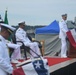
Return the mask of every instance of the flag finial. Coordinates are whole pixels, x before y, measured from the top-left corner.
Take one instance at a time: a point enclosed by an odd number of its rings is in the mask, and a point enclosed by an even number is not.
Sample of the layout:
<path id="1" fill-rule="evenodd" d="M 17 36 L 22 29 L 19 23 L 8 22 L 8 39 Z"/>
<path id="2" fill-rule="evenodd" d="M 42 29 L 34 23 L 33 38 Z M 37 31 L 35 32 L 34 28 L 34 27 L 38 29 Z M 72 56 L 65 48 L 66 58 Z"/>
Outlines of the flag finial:
<path id="1" fill-rule="evenodd" d="M 7 12 L 7 7 L 5 12 L 4 23 L 7 24 L 8 24 Z"/>

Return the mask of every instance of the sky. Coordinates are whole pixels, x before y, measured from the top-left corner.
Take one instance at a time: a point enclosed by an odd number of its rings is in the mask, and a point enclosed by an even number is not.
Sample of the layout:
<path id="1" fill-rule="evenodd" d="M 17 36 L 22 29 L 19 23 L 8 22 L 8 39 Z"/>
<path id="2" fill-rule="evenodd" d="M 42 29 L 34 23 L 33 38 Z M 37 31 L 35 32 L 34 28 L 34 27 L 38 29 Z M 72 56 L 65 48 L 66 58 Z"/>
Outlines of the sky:
<path id="1" fill-rule="evenodd" d="M 55 20 L 60 21 L 61 19 L 61 15 L 65 13 L 69 14 L 68 15 L 68 18 L 66 19 L 70 20 L 74 20 L 74 19 L 76 16 L 76 0 L 1 0 L 0 3 L 0 14 L 4 20 L 5 12 L 6 8 L 8 12 L 7 11 L 8 15 L 8 20 L 10 25 L 18 25 L 19 22 L 24 21 L 25 21 L 27 25 L 34 25 L 32 26 L 41 25 L 48 25 Z"/>

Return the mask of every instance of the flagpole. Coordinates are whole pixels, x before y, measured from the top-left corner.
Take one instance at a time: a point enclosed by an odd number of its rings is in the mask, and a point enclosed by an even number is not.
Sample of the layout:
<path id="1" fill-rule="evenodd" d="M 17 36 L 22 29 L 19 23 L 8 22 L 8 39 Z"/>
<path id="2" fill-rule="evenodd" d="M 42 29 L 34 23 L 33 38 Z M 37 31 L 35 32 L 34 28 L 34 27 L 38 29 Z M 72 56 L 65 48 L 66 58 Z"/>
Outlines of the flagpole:
<path id="1" fill-rule="evenodd" d="M 5 11 L 4 23 L 7 24 L 8 24 L 7 12 L 7 7 Z"/>
<path id="2" fill-rule="evenodd" d="M 9 24 L 8 19 L 7 15 L 8 17 L 7 12 L 7 7 L 5 11 L 4 23 L 8 25 Z M 9 37 L 8 40 L 11 41 L 11 37 Z"/>

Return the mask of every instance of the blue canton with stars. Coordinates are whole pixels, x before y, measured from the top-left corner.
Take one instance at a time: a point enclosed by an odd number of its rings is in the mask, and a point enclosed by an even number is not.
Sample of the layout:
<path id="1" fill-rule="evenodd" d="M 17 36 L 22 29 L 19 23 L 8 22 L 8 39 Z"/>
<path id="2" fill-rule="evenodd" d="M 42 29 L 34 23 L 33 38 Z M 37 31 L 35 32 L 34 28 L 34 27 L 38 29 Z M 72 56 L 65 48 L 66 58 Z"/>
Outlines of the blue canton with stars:
<path id="1" fill-rule="evenodd" d="M 48 71 L 44 66 L 43 60 L 37 60 L 33 62 L 33 65 L 35 69 L 38 74 L 39 75 L 48 75 Z M 48 65 L 47 62 L 46 65 Z"/>

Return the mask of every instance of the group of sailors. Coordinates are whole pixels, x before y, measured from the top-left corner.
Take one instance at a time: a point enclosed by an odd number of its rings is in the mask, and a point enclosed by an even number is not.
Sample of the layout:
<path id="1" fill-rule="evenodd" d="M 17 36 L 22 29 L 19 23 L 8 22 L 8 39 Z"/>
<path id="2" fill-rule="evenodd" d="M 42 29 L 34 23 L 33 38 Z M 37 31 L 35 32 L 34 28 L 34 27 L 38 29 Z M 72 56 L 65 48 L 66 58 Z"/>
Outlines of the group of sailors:
<path id="1" fill-rule="evenodd" d="M 38 43 L 37 42 L 33 42 L 28 39 L 30 38 L 28 38 L 25 30 L 24 30 L 26 23 L 25 25 L 25 21 L 21 22 L 18 23 L 19 27 L 17 30 L 16 29 L 16 28 L 15 28 L 10 25 L 4 24 L 4 22 L 2 21 L 0 21 L 0 71 L 1 75 L 5 75 L 12 74 L 14 69 L 16 69 L 16 67 L 12 67 L 10 59 L 13 60 L 18 59 L 16 60 L 21 59 L 22 59 L 20 48 L 21 44 L 17 43 L 17 44 L 12 43 L 14 42 L 8 41 L 9 36 L 14 32 L 16 30 L 16 31 L 15 35 L 16 37 L 16 41 L 22 41 L 23 42 L 25 46 L 27 46 L 31 49 L 30 52 L 31 56 L 29 57 L 33 58 L 36 57 L 41 56 L 40 50 L 38 46 Z M 9 56 L 9 50 L 7 49 L 12 48 L 14 49 L 14 50 L 11 56 L 11 59 Z"/>

